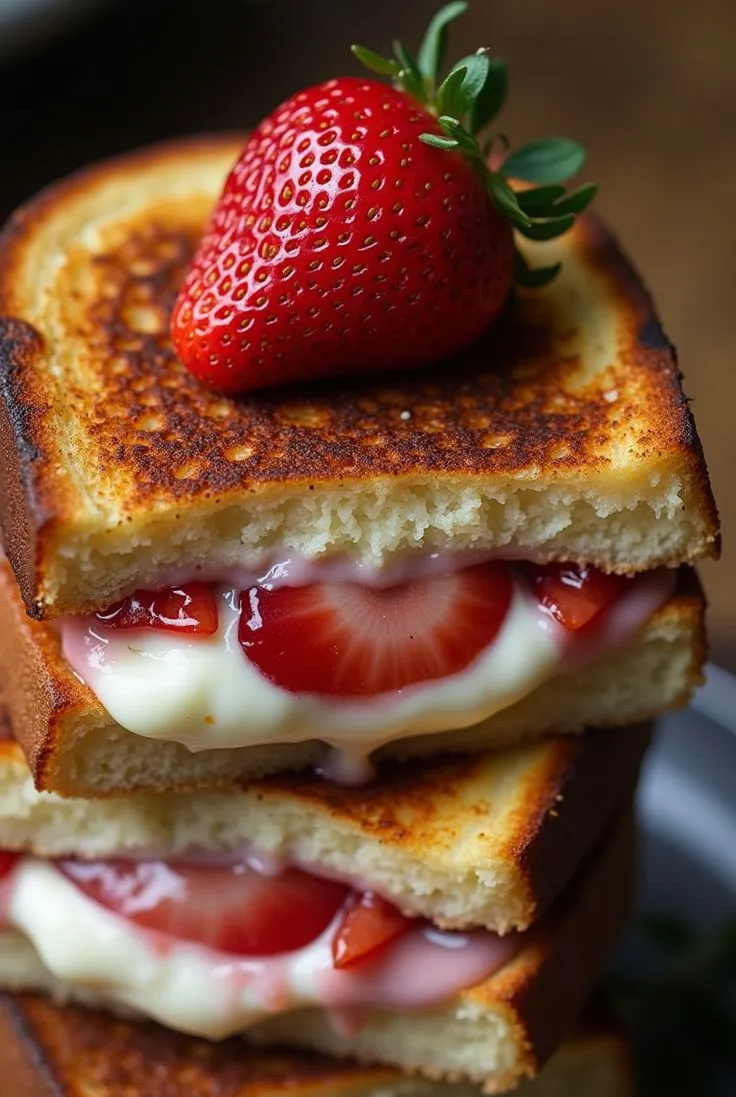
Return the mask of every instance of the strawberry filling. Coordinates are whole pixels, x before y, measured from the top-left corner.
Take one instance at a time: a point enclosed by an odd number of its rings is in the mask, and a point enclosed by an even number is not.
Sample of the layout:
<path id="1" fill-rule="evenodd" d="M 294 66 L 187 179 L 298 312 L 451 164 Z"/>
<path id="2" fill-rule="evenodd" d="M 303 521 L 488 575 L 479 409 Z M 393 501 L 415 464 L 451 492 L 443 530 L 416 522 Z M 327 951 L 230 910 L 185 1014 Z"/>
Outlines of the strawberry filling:
<path id="1" fill-rule="evenodd" d="M 448 677 L 464 670 L 493 644 L 507 616 L 512 598 L 514 576 L 521 577 L 541 609 L 571 633 L 597 625 L 607 609 L 630 588 L 632 580 L 572 564 L 516 565 L 495 561 L 379 589 L 352 582 L 322 582 L 299 586 L 254 585 L 241 592 L 238 637 L 246 658 L 273 684 L 293 694 L 365 698 Z M 211 637 L 218 629 L 218 613 L 213 589 L 206 584 L 196 582 L 156 592 L 140 591 L 95 616 L 105 630 L 156 629 Z"/>
<path id="2" fill-rule="evenodd" d="M 334 969 L 343 969 L 377 959 L 394 941 L 421 920 L 402 915 L 396 907 L 373 891 L 359 891 L 347 885 L 290 867 L 276 873 L 263 873 L 247 862 L 219 866 L 159 861 L 82 861 L 63 858 L 56 867 L 89 898 L 133 923 L 171 938 L 200 944 L 220 953 L 261 958 L 297 951 L 312 943 L 334 923 L 331 945 Z M 22 855 L 0 850 L 0 893 L 8 888 L 8 879 Z"/>
<path id="3" fill-rule="evenodd" d="M 542 567 L 528 567 L 528 574 L 536 599 L 543 610 L 567 629 L 574 632 L 594 622 L 605 609 L 625 592 L 631 581 L 625 577 L 606 574 L 592 567 L 555 563 Z"/>
<path id="4" fill-rule="evenodd" d="M 245 861 L 222 867 L 159 861 L 91 861 L 61 860 L 56 867 L 89 898 L 130 921 L 161 934 L 235 956 L 266 957 L 292 952 L 308 946 L 334 924 L 332 947 L 335 968 L 346 968 L 375 958 L 418 920 L 405 917 L 391 904 L 371 891 L 359 892 L 345 884 L 316 876 L 294 868 L 267 875 Z M 7 876 L 15 865 L 16 854 L 1 854 L 0 871 Z"/>
<path id="5" fill-rule="evenodd" d="M 141 590 L 137 591 L 131 596 L 96 614 L 96 620 L 109 628 L 117 630 L 127 630 L 149 628 L 204 635 L 213 635 L 218 629 L 218 616 L 214 593 L 208 585 L 197 581 L 174 588 L 166 588 L 156 592 Z"/>

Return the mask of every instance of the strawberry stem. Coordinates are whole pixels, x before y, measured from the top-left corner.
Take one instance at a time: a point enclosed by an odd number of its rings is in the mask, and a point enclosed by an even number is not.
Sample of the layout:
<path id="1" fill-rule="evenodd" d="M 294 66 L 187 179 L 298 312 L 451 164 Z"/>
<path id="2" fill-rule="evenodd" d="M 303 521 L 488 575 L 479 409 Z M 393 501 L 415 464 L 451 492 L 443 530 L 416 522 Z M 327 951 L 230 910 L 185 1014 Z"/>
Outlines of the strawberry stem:
<path id="1" fill-rule="evenodd" d="M 441 133 L 423 133 L 419 140 L 443 151 L 456 150 L 472 161 L 481 175 L 490 201 L 521 235 L 533 240 L 550 240 L 567 232 L 577 217 L 593 200 L 598 187 L 590 182 L 569 193 L 562 184 L 579 172 L 587 157 L 584 149 L 575 141 L 563 137 L 543 138 L 508 153 L 508 139 L 499 133 L 479 142 L 479 134 L 496 118 L 506 98 L 508 75 L 507 63 L 483 49 L 458 61 L 442 80 L 440 76 L 447 48 L 450 25 L 469 9 L 465 0 L 454 0 L 440 9 L 431 21 L 416 57 L 397 40 L 393 45 L 394 59 L 385 58 L 360 46 L 351 47 L 355 56 L 372 71 L 392 78 L 395 84 L 436 116 Z M 515 264 L 515 281 L 533 289 L 547 284 L 557 275 L 561 264 L 532 269 L 517 248 Z M 506 155 L 498 166 L 489 166 L 495 145 L 500 144 Z M 509 179 L 538 185 L 517 192 L 510 184 Z"/>

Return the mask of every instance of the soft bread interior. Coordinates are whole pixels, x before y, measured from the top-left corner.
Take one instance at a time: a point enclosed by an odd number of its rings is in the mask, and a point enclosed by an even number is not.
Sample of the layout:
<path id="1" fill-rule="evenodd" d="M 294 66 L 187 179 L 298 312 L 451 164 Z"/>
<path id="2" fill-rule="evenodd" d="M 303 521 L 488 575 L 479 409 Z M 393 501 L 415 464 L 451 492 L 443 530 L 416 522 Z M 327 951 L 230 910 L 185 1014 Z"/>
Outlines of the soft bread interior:
<path id="1" fill-rule="evenodd" d="M 248 1037 L 255 1043 L 298 1046 L 364 1062 L 386 1064 L 436 1080 L 474 1082 L 487 1093 L 502 1092 L 539 1071 L 575 1020 L 626 919 L 631 898 L 633 859 L 633 828 L 627 812 L 550 915 L 530 933 L 520 953 L 484 983 L 463 992 L 439 1009 L 408 1014 L 368 1012 L 359 1033 L 349 1037 L 338 1033 L 322 1009 L 312 1009 L 275 1017 L 249 1030 Z M 46 969 L 40 957 L 22 936 L 12 933 L 0 934 L 0 985 L 7 989 L 41 991 L 87 1004 L 117 1010 L 114 988 L 67 986 Z"/>

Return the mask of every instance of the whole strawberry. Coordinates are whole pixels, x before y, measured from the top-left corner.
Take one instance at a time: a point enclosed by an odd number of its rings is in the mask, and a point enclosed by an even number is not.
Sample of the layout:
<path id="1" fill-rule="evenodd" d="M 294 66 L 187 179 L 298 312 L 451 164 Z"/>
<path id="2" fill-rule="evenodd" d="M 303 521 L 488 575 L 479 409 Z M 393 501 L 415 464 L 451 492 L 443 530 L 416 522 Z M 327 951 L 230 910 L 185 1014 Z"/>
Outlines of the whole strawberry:
<path id="1" fill-rule="evenodd" d="M 567 196 L 560 182 L 579 168 L 585 156 L 578 145 L 563 139 L 538 142 L 511 155 L 495 173 L 485 165 L 490 146 L 480 147 L 476 134 L 498 111 L 505 95 L 506 64 L 482 51 L 461 61 L 437 88 L 448 24 L 467 7 L 458 1 L 442 9 L 434 19 L 416 60 L 398 43 L 394 62 L 354 46 L 354 52 L 370 67 L 394 78 L 394 87 L 368 79 L 341 78 L 298 93 L 255 129 L 227 182 L 176 303 L 172 320 L 172 335 L 177 352 L 191 372 L 214 387 L 232 392 L 333 375 L 419 367 L 455 352 L 477 339 L 502 309 L 514 277 L 540 286 L 558 269 L 530 270 L 514 250 L 512 226 L 534 239 L 548 239 L 565 231 L 595 193 L 591 185 Z M 551 184 L 514 194 L 506 181 L 507 176 Z"/>

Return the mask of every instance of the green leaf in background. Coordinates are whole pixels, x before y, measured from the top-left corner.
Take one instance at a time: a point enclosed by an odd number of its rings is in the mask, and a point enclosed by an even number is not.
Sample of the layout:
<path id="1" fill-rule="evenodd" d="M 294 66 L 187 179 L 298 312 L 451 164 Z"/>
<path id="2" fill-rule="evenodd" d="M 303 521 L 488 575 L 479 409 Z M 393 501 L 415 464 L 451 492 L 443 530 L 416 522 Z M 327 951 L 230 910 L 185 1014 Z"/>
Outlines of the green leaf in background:
<path id="1" fill-rule="evenodd" d="M 398 74 L 400 67 L 398 63 L 392 59 L 386 58 L 364 47 L 357 45 L 352 45 L 351 50 L 355 57 L 367 68 L 372 71 L 381 75 L 394 76 Z"/>
<path id="2" fill-rule="evenodd" d="M 662 913 L 651 913 L 642 918 L 641 923 L 642 929 L 653 941 L 659 947 L 672 954 L 682 953 L 693 948 L 697 940 L 697 936 L 691 927 L 678 918 Z"/>
<path id="3" fill-rule="evenodd" d="M 736 918 L 704 933 L 666 912 L 652 912 L 641 918 L 638 927 L 642 942 L 651 955 L 645 964 L 607 980 L 608 991 L 634 1043 L 640 1097 L 699 1097 L 736 1092 L 736 1087 L 727 1083 L 736 1081 L 736 967 L 728 963 L 736 960 Z"/>
<path id="4" fill-rule="evenodd" d="M 567 138 L 547 138 L 525 145 L 508 156 L 501 169 L 505 176 L 536 183 L 561 183 L 578 172 L 586 160 L 585 150 L 578 143 Z"/>
<path id="5" fill-rule="evenodd" d="M 486 55 L 488 60 L 488 74 L 483 88 L 472 107 L 470 119 L 470 127 L 473 133 L 477 133 L 492 121 L 501 109 L 506 97 L 508 85 L 508 73 L 507 64 L 502 58 L 491 58 Z"/>
<path id="6" fill-rule="evenodd" d="M 446 51 L 449 25 L 467 11 L 469 5 L 463 0 L 453 0 L 438 11 L 431 21 L 421 45 L 418 54 L 418 67 L 422 77 L 429 85 L 434 86 L 437 82 Z"/>

